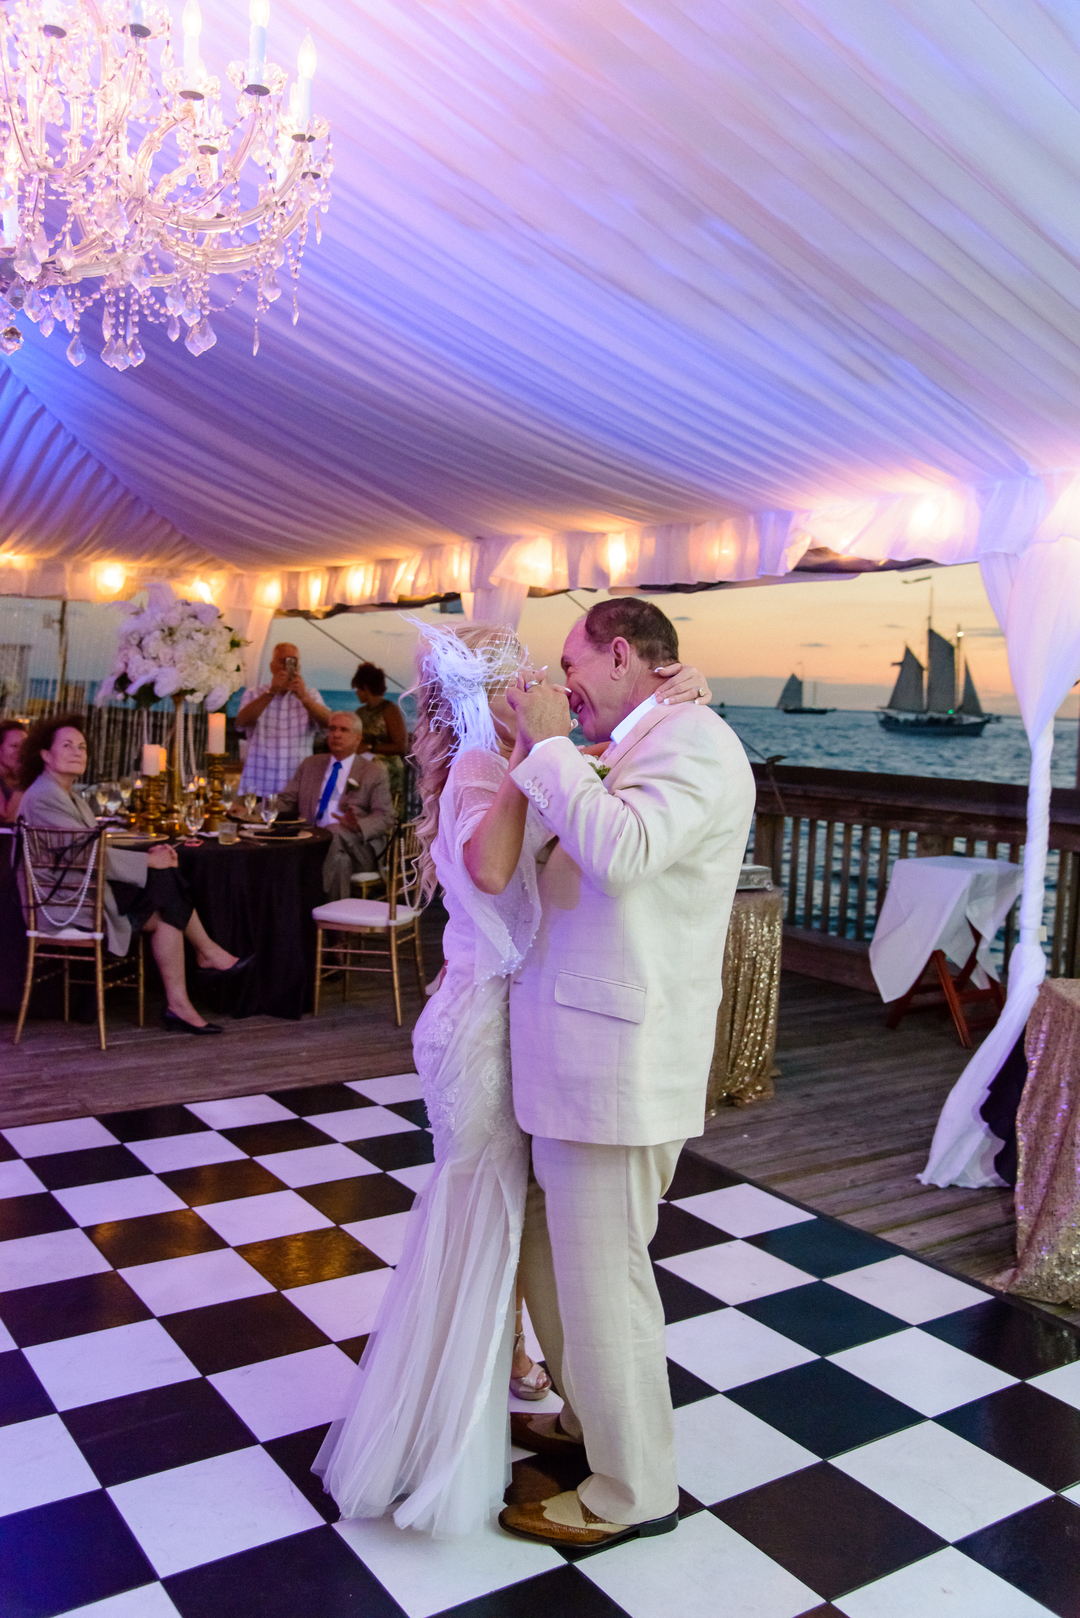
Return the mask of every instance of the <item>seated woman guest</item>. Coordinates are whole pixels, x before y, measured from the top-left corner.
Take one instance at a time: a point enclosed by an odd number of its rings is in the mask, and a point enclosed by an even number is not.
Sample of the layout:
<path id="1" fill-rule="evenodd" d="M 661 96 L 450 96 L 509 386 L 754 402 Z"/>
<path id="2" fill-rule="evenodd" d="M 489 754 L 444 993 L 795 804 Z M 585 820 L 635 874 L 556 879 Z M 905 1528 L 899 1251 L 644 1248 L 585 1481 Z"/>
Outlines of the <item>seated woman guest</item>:
<path id="1" fill-rule="evenodd" d="M 19 782 L 19 766 L 25 727 L 20 721 L 13 719 L 0 720 L 0 823 L 13 824 L 18 814 L 22 792 Z"/>
<path id="2" fill-rule="evenodd" d="M 407 727 L 400 708 L 386 696 L 386 678 L 384 670 L 366 661 L 358 666 L 351 683 L 361 705 L 357 711 L 363 730 L 362 751 L 369 751 L 386 764 L 392 793 L 400 804 L 404 788 L 404 760 L 409 747 Z"/>
<path id="3" fill-rule="evenodd" d="M 205 1022 L 188 998 L 185 975 L 184 937 L 192 941 L 200 969 L 220 976 L 246 965 L 211 940 L 194 910 L 187 885 L 177 869 L 176 849 L 162 843 L 145 853 L 116 849 L 107 850 L 104 913 L 109 953 L 126 956 L 133 936 L 141 930 L 148 933 L 165 988 L 167 1004 L 161 1019 L 166 1029 L 200 1035 L 221 1034 L 221 1025 Z M 37 829 L 81 832 L 97 826 L 89 806 L 73 792 L 74 783 L 86 769 L 87 751 L 80 715 L 57 715 L 36 722 L 25 737 L 22 749 L 20 780 L 23 791 L 20 813 L 28 825 Z M 89 914 L 73 918 L 76 926 L 92 924 Z M 49 922 L 42 917 L 41 928 L 48 932 Z"/>

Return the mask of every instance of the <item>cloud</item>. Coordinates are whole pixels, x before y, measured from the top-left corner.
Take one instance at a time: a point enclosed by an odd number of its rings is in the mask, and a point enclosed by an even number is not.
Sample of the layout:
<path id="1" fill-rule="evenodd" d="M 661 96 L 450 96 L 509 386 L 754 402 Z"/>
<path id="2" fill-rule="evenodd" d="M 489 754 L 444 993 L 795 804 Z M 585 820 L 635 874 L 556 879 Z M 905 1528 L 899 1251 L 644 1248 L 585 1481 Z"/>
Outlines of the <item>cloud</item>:
<path id="1" fill-rule="evenodd" d="M 887 623 L 882 626 L 887 629 L 900 630 L 904 629 L 905 626 L 894 623 Z"/>
<path id="2" fill-rule="evenodd" d="M 1004 633 L 1002 629 L 996 626 L 976 627 L 963 630 L 964 638 L 1004 638 Z"/>
<path id="3" fill-rule="evenodd" d="M 804 642 L 799 645 L 804 648 L 814 648 L 827 649 L 831 643 L 811 642 Z"/>
<path id="4" fill-rule="evenodd" d="M 689 615 L 675 616 L 671 621 L 678 622 L 691 622 L 692 620 Z"/>

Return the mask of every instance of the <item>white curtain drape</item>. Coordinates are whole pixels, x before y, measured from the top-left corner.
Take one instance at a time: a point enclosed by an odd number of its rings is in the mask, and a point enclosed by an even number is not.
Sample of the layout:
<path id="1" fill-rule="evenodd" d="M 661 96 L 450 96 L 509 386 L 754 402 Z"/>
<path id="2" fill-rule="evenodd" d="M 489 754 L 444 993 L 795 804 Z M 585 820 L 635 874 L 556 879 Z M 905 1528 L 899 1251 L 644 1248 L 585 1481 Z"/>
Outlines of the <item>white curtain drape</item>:
<path id="1" fill-rule="evenodd" d="M 1055 712 L 1080 674 L 1080 540 L 1064 536 L 1033 545 L 1020 555 L 999 552 L 983 558 L 981 570 L 988 595 L 1006 638 L 1011 676 L 1031 746 L 1023 888 L 1020 902 L 1019 940 L 1011 955 L 1006 1005 L 992 1031 L 972 1056 L 946 1101 L 938 1121 L 927 1165 L 920 1178 L 926 1184 L 976 1187 L 1001 1184 L 992 1162 L 1002 1144 L 979 1114 L 991 1084 L 1025 1026 L 1047 967 L 1042 942 L 1051 783 L 1050 770 Z M 1069 520 L 1069 512 L 1059 504 L 1047 528 Z"/>

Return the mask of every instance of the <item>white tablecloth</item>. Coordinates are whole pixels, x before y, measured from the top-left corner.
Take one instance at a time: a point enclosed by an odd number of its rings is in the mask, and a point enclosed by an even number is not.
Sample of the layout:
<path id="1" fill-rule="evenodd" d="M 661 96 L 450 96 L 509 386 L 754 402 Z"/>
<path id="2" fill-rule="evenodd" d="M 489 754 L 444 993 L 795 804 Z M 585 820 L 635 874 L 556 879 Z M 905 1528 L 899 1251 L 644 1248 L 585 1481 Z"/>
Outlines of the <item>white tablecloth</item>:
<path id="1" fill-rule="evenodd" d="M 900 998 L 918 978 L 933 950 L 939 947 L 956 966 L 964 966 L 971 952 L 973 941 L 969 922 L 980 935 L 976 967 L 971 978 L 976 987 L 986 987 L 990 977 L 998 977 L 990 959 L 990 944 L 1022 888 L 1023 866 L 995 860 L 946 855 L 896 861 L 870 949 L 870 966 L 884 1002 Z"/>

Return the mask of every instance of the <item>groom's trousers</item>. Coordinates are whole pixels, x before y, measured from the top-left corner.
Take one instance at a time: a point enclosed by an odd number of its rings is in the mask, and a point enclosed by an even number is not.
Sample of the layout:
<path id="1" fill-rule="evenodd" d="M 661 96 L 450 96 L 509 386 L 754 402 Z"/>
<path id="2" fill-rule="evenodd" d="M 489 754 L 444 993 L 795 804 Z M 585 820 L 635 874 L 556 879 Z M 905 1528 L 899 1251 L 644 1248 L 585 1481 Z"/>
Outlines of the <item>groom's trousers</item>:
<path id="1" fill-rule="evenodd" d="M 659 1201 L 673 1178 L 683 1142 L 624 1147 L 533 1137 L 531 1177 L 521 1251 L 523 1280 L 528 1310 L 556 1388 L 571 1408 L 564 1411 L 563 1424 L 573 1436 L 583 1435 L 591 1475 L 578 1491 L 588 1508 L 606 1521 L 632 1524 L 667 1515 L 678 1507 L 673 1422 L 665 1352 L 663 1311 L 647 1250 L 657 1227 Z"/>

